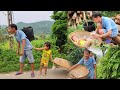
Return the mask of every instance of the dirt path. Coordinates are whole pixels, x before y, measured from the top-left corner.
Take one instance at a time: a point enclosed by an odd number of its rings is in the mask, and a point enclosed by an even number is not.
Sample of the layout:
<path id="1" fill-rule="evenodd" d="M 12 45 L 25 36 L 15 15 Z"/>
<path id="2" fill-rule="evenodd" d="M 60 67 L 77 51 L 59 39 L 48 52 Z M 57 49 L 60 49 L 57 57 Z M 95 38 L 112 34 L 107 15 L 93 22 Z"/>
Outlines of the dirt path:
<path id="1" fill-rule="evenodd" d="M 6 73 L 8 74 L 2 74 L 1 72 L 0 77 L 0 79 L 69 79 L 67 76 L 67 70 L 63 68 L 56 68 L 55 70 L 49 69 L 48 70 L 48 74 L 45 76 L 41 75 L 40 77 L 39 72 L 40 71 L 35 71 L 35 77 L 33 78 L 31 78 L 30 73 L 31 75 L 31 71 L 25 72 L 21 75 L 16 76 L 16 74 L 15 76 L 16 72 Z"/>

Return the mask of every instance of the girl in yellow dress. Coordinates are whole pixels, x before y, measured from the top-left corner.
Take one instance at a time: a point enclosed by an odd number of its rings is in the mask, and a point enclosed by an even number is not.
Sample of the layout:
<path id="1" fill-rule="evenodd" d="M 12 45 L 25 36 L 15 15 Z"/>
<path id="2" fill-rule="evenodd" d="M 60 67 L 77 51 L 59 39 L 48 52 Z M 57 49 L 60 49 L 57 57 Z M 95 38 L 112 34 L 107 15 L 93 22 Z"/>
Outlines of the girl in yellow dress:
<path id="1" fill-rule="evenodd" d="M 42 74 L 42 70 L 44 67 L 44 75 L 47 75 L 47 70 L 49 61 L 50 59 L 52 63 L 53 62 L 52 59 L 52 51 L 50 50 L 51 46 L 49 42 L 45 42 L 44 45 L 44 47 L 40 48 L 33 48 L 36 50 L 43 50 L 43 52 L 40 64 L 40 75 Z"/>

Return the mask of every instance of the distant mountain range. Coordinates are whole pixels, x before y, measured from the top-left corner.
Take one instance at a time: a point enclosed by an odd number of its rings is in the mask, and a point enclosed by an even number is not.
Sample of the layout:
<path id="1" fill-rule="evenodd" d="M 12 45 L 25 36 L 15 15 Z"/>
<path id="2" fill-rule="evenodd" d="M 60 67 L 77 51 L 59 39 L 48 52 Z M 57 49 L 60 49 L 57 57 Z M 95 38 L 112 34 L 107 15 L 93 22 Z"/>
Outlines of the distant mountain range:
<path id="1" fill-rule="evenodd" d="M 18 29 L 22 29 L 24 27 L 29 27 L 29 26 L 33 27 L 33 28 L 35 35 L 40 35 L 42 33 L 47 34 L 51 33 L 51 29 L 52 25 L 54 22 L 55 21 L 40 21 L 38 22 L 31 23 L 27 23 L 21 22 L 17 23 Z M 5 28 L 6 26 L 7 25 L 2 25 L 1 28 Z"/>

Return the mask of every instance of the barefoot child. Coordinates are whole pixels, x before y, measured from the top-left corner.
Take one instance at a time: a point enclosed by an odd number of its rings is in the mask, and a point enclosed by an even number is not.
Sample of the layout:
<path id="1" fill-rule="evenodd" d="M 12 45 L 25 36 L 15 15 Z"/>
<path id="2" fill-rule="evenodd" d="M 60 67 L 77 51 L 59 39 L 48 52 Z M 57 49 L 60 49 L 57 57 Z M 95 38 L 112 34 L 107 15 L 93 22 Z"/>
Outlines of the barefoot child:
<path id="1" fill-rule="evenodd" d="M 92 44 L 95 44 L 95 39 L 91 37 L 86 39 L 87 38 L 79 38 L 76 36 L 72 36 L 72 40 L 76 43 L 81 46 L 84 46 L 86 48 L 90 47 Z M 98 42 L 97 45 L 98 47 L 101 43 L 99 42 L 103 42 L 102 41 L 101 39 L 98 39 L 99 43 Z M 96 41 L 97 41 L 97 40 L 96 39 Z"/>
<path id="2" fill-rule="evenodd" d="M 50 50 L 51 46 L 49 42 L 45 42 L 44 45 L 44 47 L 40 48 L 33 48 L 36 50 L 43 50 L 43 52 L 40 64 L 40 75 L 42 74 L 42 70 L 44 67 L 44 75 L 47 75 L 47 70 L 49 61 L 50 59 L 52 63 L 52 51 Z"/>
<path id="3" fill-rule="evenodd" d="M 95 71 L 96 67 L 96 62 L 94 58 L 90 57 L 90 51 L 86 49 L 84 51 L 84 57 L 76 64 L 69 69 L 69 71 L 70 71 L 75 68 L 79 66 L 79 65 L 83 65 L 87 67 L 89 71 L 89 73 L 87 79 L 96 79 L 96 69 Z"/>

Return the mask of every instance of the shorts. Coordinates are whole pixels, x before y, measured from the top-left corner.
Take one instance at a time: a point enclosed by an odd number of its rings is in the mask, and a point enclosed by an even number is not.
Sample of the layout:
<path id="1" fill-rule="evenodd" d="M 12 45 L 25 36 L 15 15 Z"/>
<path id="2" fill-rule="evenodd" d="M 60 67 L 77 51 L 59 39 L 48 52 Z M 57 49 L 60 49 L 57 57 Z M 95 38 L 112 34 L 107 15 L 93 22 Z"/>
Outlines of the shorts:
<path id="1" fill-rule="evenodd" d="M 48 67 L 48 62 L 50 61 L 42 59 L 41 58 L 41 62 L 40 65 L 46 67 Z"/>
<path id="2" fill-rule="evenodd" d="M 30 50 L 24 50 L 24 55 L 22 56 L 20 56 L 20 63 L 23 63 L 26 58 L 28 58 L 29 63 L 34 63 L 34 58 L 32 53 L 32 49 Z"/>
<path id="3" fill-rule="evenodd" d="M 109 37 L 113 38 L 117 36 L 118 36 L 118 32 L 112 32 L 111 36 Z M 106 33 L 108 32 L 104 29 L 103 28 L 104 33 Z"/>

